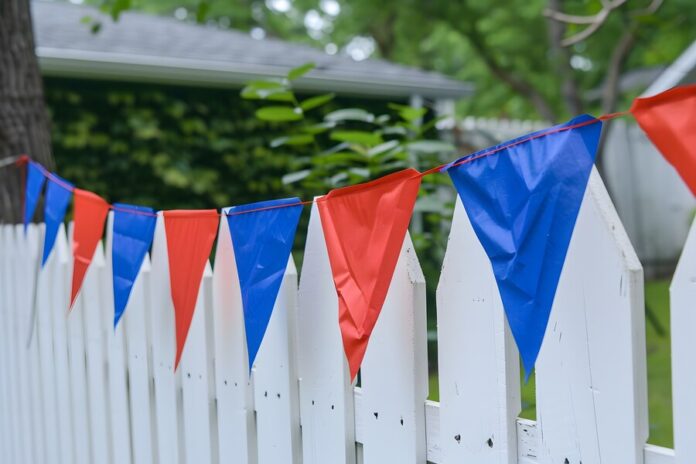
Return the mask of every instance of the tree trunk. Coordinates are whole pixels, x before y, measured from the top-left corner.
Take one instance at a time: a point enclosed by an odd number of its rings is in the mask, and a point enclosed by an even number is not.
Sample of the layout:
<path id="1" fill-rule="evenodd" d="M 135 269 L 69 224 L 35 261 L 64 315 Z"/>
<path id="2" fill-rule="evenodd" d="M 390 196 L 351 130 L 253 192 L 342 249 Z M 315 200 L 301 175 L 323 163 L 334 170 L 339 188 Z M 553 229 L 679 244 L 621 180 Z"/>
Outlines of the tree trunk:
<path id="1" fill-rule="evenodd" d="M 30 13 L 29 0 L 0 0 L 0 160 L 19 155 L 25 154 L 49 168 L 53 165 L 51 150 L 49 121 L 43 95 L 42 82 L 34 45 L 32 23 Z M 0 222 L 7 223 L 20 222 L 22 217 L 21 208 L 22 200 L 23 170 L 13 166 L 8 168 L 0 168 Z"/>

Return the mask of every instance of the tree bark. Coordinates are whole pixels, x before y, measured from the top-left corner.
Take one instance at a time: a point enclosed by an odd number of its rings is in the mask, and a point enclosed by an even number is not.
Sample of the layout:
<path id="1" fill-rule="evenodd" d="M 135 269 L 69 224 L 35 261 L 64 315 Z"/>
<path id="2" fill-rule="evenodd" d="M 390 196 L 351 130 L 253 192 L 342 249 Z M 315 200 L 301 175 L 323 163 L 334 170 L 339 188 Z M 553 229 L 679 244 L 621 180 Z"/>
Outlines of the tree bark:
<path id="1" fill-rule="evenodd" d="M 42 81 L 35 50 L 29 0 L 0 0 L 0 160 L 19 155 L 25 154 L 49 168 L 53 168 L 50 140 L 49 120 L 43 94 Z M 0 222 L 7 223 L 20 222 L 22 217 L 21 207 L 22 201 L 23 170 L 15 166 L 7 168 L 0 168 Z"/>

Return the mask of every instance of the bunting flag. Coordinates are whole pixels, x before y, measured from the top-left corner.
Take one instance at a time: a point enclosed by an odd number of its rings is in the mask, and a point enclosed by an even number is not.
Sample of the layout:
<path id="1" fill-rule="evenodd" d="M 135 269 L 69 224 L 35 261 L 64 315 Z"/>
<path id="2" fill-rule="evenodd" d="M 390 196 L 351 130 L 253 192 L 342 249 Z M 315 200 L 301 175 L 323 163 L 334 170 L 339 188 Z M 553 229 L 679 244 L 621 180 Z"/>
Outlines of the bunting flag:
<path id="1" fill-rule="evenodd" d="M 73 259 L 73 269 L 70 306 L 72 309 L 88 268 L 93 258 L 95 251 L 104 231 L 104 225 L 110 206 L 104 199 L 93 193 L 79 188 L 74 188 L 74 225 L 72 245 Z"/>
<path id="2" fill-rule="evenodd" d="M 242 296 L 249 364 L 251 369 L 267 328 L 283 278 L 287 266 L 302 208 L 299 198 L 286 199 L 260 202 L 231 208 L 227 214 L 227 220 L 232 240 Z"/>
<path id="3" fill-rule="evenodd" d="M 32 161 L 27 162 L 27 174 L 25 190 L 24 213 L 24 233 L 26 234 L 28 224 L 32 221 L 39 198 L 45 182 L 45 176 L 40 166 Z"/>
<path id="4" fill-rule="evenodd" d="M 560 126 L 519 138 L 493 148 L 464 157 L 446 167 L 459 194 L 475 231 L 490 260 L 510 326 L 522 358 L 527 377 L 532 371 L 540 349 L 566 254 L 594 160 L 601 130 L 601 121 L 584 114 Z"/>
<path id="5" fill-rule="evenodd" d="M 407 169 L 370 182 L 334 190 L 317 201 L 334 281 L 339 299 L 339 324 L 352 380 L 356 376 L 365 353 L 370 336 L 384 303 L 398 259 L 417 196 L 422 175 L 414 169 Z"/>
<path id="6" fill-rule="evenodd" d="M 675 88 L 651 97 L 635 99 L 630 110 L 641 128 L 666 159 L 672 164 L 694 195 L 696 194 L 696 84 Z"/>
<path id="7" fill-rule="evenodd" d="M 52 172 L 48 179 L 45 196 L 44 218 L 45 224 L 45 236 L 41 266 L 43 267 L 46 263 L 54 246 L 59 228 L 64 219 L 74 188 L 74 186 L 57 175 Z"/>
<path id="8" fill-rule="evenodd" d="M 152 244 L 156 222 L 156 214 L 152 208 L 118 203 L 113 206 L 114 212 L 112 255 L 113 287 L 114 297 L 114 328 L 116 327 L 127 305 L 131 291 L 139 272 L 146 254 Z"/>
<path id="9" fill-rule="evenodd" d="M 175 363 L 175 371 L 179 364 L 193 315 L 206 263 L 210 255 L 217 232 L 219 221 L 219 213 L 215 210 L 178 210 L 164 212 L 164 217 L 169 265 L 171 293 L 175 312 L 177 349 Z"/>

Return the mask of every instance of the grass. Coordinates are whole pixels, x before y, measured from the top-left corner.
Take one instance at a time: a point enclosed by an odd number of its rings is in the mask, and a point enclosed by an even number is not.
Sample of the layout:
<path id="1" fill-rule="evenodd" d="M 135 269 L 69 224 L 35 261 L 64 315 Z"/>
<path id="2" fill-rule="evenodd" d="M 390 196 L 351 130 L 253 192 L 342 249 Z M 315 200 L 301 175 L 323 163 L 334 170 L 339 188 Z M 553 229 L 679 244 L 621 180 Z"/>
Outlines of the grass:
<path id="1" fill-rule="evenodd" d="M 646 321 L 646 342 L 648 377 L 648 400 L 650 436 L 649 443 L 670 448 L 673 447 L 672 409 L 671 386 L 671 372 L 669 302 L 669 281 L 661 280 L 648 282 L 645 286 L 645 298 L 646 306 L 650 308 L 653 321 Z M 526 385 L 522 382 L 522 410 L 520 417 L 531 419 L 536 419 L 535 400 L 535 391 L 534 374 Z M 439 390 L 437 372 L 430 375 L 430 399 L 437 401 L 439 397 Z M 661 334 L 659 329 L 664 330 Z"/>

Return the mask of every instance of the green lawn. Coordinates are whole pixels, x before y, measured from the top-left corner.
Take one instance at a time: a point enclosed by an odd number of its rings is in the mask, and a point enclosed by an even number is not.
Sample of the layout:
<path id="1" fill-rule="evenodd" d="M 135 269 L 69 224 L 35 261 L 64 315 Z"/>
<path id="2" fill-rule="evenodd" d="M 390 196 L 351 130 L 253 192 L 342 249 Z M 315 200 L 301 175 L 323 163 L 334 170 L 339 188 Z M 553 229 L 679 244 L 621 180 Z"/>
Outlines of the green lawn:
<path id="1" fill-rule="evenodd" d="M 652 281 L 645 284 L 645 301 L 655 319 L 651 322 L 646 320 L 648 368 L 650 443 L 661 446 L 672 447 L 673 443 L 671 393 L 671 378 L 669 306 L 669 281 Z M 535 407 L 534 376 L 532 375 L 528 384 L 522 387 L 522 409 L 521 417 L 535 419 L 536 414 Z M 437 373 L 433 373 L 430 378 L 430 399 L 437 400 L 439 396 Z M 660 327 L 664 330 L 663 334 L 658 333 Z"/>

